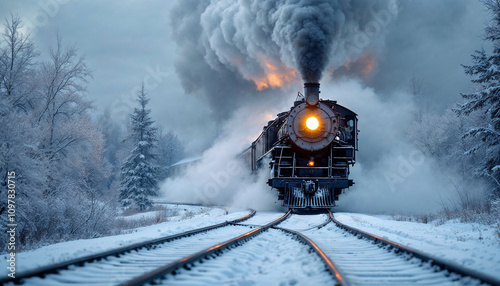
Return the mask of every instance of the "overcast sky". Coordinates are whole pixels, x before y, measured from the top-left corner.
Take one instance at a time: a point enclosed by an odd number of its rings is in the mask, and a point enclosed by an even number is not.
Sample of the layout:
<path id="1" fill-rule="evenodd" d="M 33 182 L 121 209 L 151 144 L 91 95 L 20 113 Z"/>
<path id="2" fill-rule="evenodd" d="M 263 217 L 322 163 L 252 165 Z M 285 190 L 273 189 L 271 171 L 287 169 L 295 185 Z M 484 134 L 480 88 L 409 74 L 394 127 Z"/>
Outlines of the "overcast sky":
<path id="1" fill-rule="evenodd" d="M 126 107 L 135 104 L 129 99 L 138 85 L 144 80 L 149 88 L 153 116 L 157 121 L 178 134 L 192 153 L 200 152 L 209 145 L 216 135 L 216 124 L 211 118 L 221 120 L 227 116 L 215 116 L 217 102 L 207 100 L 202 91 L 186 94 L 175 68 L 175 62 L 183 52 L 171 38 L 172 30 L 170 20 L 172 7 L 179 5 L 176 1 L 151 0 L 143 1 L 123 0 L 119 1 L 77 0 L 1 0 L 0 5 L 0 18 L 7 18 L 10 12 L 19 15 L 27 27 L 35 28 L 32 33 L 34 42 L 45 56 L 49 47 L 54 46 L 57 32 L 62 38 L 64 44 L 76 44 L 93 72 L 93 77 L 88 86 L 88 96 L 94 100 L 99 111 L 107 107 L 118 117 L 130 111 Z M 464 75 L 460 64 L 470 64 L 470 54 L 483 46 L 481 35 L 487 18 L 482 4 L 473 0 L 454 0 L 414 1 L 408 0 L 401 3 L 398 16 L 392 20 L 374 54 L 376 63 L 374 71 L 361 81 L 367 86 L 373 87 L 382 96 L 389 98 L 391 93 L 405 88 L 412 73 L 424 82 L 424 91 L 438 113 L 461 98 L 459 92 L 467 92 L 470 87 L 470 79 Z M 271 92 L 289 98 L 289 102 L 294 100 L 296 93 L 289 94 L 279 89 Z M 299 85 L 288 90 L 298 91 L 303 88 Z M 175 17 L 182 20 L 182 14 Z M 202 140 L 189 140 L 194 137 Z"/>

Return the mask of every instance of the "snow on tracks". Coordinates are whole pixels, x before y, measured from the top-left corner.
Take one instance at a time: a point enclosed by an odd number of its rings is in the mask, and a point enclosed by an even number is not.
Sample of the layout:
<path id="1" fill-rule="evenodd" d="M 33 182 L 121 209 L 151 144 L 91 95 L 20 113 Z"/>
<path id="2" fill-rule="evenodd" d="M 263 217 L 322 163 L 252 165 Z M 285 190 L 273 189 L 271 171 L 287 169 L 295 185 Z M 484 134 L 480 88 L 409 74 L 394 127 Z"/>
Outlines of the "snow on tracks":
<path id="1" fill-rule="evenodd" d="M 435 221 L 426 224 L 416 222 L 400 221 L 396 221 L 387 216 L 376 216 L 353 213 L 336 213 L 335 218 L 342 223 L 352 227 L 361 229 L 378 236 L 389 239 L 415 249 L 453 262 L 465 267 L 491 276 L 500 279 L 500 240 L 497 234 L 495 225 L 487 225 L 475 223 L 462 223 L 458 221 L 439 222 Z"/>
<path id="2" fill-rule="evenodd" d="M 246 225 L 250 225 L 261 226 L 267 224 L 272 221 L 274 221 L 278 219 L 284 215 L 284 213 L 282 212 L 257 212 L 253 217 L 243 222 Z"/>
<path id="3" fill-rule="evenodd" d="M 311 255 L 309 247 L 301 243 L 279 230 L 270 229 L 242 245 L 222 255 L 216 259 L 205 261 L 188 271 L 182 270 L 178 275 L 169 276 L 161 285 L 332 285 L 332 278 L 325 270 L 319 257 L 315 255 Z"/>
<path id="4" fill-rule="evenodd" d="M 124 247 L 115 248 L 111 250 L 72 259 L 59 263 L 54 264 L 35 269 L 28 273 L 24 271 L 20 273 L 22 277 L 17 277 L 20 274 L 16 275 L 16 280 L 26 277 L 42 277 L 50 273 L 59 273 L 62 269 L 75 268 L 75 265 L 83 266 L 86 263 L 90 263 L 92 266 L 94 262 L 98 263 L 106 260 L 111 257 L 121 257 L 129 254 L 132 252 L 139 252 L 160 247 L 164 244 L 173 240 L 190 236 L 210 230 L 229 225 L 226 221 L 218 224 L 192 230 L 175 235 L 163 236 L 157 239 L 150 239 L 155 237 L 155 235 L 144 241 L 137 243 L 128 245 Z M 254 211 L 250 214 L 247 213 L 246 217 L 240 217 L 238 220 L 230 219 L 234 222 L 247 219 L 256 213 Z M 114 237 L 108 237 L 107 239 L 118 238 L 119 236 Z M 69 243 L 62 243 L 58 245 L 71 244 Z M 233 217 L 234 213 L 226 218 Z M 0 282 L 6 282 L 4 278 Z M 118 241 L 115 239 L 115 246 Z M 77 267 L 76 267 L 76 269 L 82 269 Z"/>
<path id="5" fill-rule="evenodd" d="M 323 225 L 326 222 L 330 222 L 330 217 L 326 214 L 316 214 L 310 215 L 304 214 L 298 215 L 294 214 L 289 218 L 280 224 L 279 227 L 293 230 L 298 231 L 303 231 Z"/>
<path id="6" fill-rule="evenodd" d="M 210 208 L 199 206 L 185 206 L 181 205 L 177 207 L 195 214 L 192 217 L 188 218 L 182 216 L 169 218 L 169 221 L 159 224 L 139 228 L 132 230 L 128 233 L 118 235 L 89 239 L 83 239 L 58 243 L 42 247 L 38 249 L 16 253 L 16 259 L 20 262 L 16 269 L 17 274 L 21 274 L 42 267 L 100 253 L 136 243 L 167 236 L 232 220 L 242 217 L 250 213 L 250 210 L 231 210 L 228 214 L 226 210 L 219 208 Z M 7 259 L 0 259 L 0 269 L 6 269 L 7 263 Z M 0 275 L 0 279 L 7 275 Z M 203 213 L 201 209 L 207 209 Z"/>
<path id="7" fill-rule="evenodd" d="M 104 260 L 88 263 L 83 267 L 72 267 L 68 270 L 62 270 L 56 275 L 49 275 L 44 278 L 34 277 L 25 280 L 23 285 L 104 285 L 116 285 L 127 281 L 177 260 L 216 244 L 227 239 L 247 232 L 249 227 L 239 226 L 227 226 L 206 232 L 168 242 L 154 247 L 151 249 L 143 249 L 129 253 L 124 254 L 119 257 L 109 257 Z"/>
<path id="8" fill-rule="evenodd" d="M 434 272 L 431 266 L 421 265 L 421 261 L 417 259 L 413 259 L 407 260 L 408 257 L 397 255 L 365 239 L 359 239 L 334 225 L 330 224 L 323 228 L 311 230 L 302 233 L 315 242 L 326 254 L 340 270 L 348 284 L 363 285 L 409 285 L 417 283 L 428 285 L 457 285 L 447 277 L 444 272 Z"/>

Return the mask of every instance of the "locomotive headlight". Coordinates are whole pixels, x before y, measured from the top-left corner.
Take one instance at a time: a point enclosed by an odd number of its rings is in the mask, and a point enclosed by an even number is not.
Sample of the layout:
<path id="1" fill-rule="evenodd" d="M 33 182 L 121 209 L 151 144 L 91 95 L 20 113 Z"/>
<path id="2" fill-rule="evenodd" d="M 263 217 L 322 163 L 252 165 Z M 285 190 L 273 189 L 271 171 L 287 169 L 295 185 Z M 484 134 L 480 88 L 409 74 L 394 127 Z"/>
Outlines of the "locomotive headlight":
<path id="1" fill-rule="evenodd" d="M 307 94 L 306 100 L 307 104 L 311 105 L 315 105 L 318 104 L 319 99 L 317 94 L 312 93 L 308 95 Z"/>
<path id="2" fill-rule="evenodd" d="M 317 129 L 319 126 L 319 122 L 317 118 L 313 116 L 307 118 L 306 123 L 307 128 L 313 131 Z"/>

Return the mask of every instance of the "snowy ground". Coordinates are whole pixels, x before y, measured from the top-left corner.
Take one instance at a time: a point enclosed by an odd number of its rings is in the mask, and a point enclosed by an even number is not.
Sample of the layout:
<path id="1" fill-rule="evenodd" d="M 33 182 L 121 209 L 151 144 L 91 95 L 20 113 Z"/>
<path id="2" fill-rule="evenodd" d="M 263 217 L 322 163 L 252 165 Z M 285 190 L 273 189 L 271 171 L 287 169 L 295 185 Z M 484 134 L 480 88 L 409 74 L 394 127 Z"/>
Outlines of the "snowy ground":
<path id="1" fill-rule="evenodd" d="M 289 229 L 301 232 L 321 225 L 330 220 L 329 216 L 326 214 L 300 215 L 296 214 L 292 214 L 288 219 L 278 225 L 280 227 Z"/>
<path id="2" fill-rule="evenodd" d="M 333 278 L 326 272 L 322 262 L 318 256 L 310 252 L 309 247 L 301 243 L 279 230 L 271 229 L 257 236 L 239 247 L 227 251 L 216 259 L 206 261 L 202 264 L 197 263 L 191 271 L 182 271 L 174 276 L 169 276 L 160 285 L 289 285 L 331 285 Z"/>
<path id="3" fill-rule="evenodd" d="M 496 226 L 483 225 L 453 221 L 443 223 L 431 222 L 427 224 L 414 222 L 398 221 L 389 216 L 377 216 L 351 213 L 335 213 L 336 218 L 343 223 L 392 240 L 415 249 L 420 250 L 500 279 L 500 239 Z M 307 256 L 304 247 L 285 237 L 279 232 L 273 230 L 255 239 L 242 249 L 246 256 L 241 257 L 235 256 L 240 251 L 223 255 L 220 261 L 215 263 L 212 270 L 226 269 L 219 273 L 203 268 L 203 271 L 212 272 L 206 279 L 221 279 L 229 284 L 246 283 L 261 283 L 265 281 L 280 281 L 287 285 L 307 281 L 308 277 L 319 275 L 317 282 L 327 279 L 321 271 L 317 273 L 314 266 L 317 262 L 316 258 Z M 42 266 L 80 257 L 135 243 L 239 218 L 248 214 L 249 210 L 230 210 L 227 215 L 225 210 L 217 207 L 211 208 L 181 205 L 168 207 L 178 215 L 170 218 L 168 222 L 135 229 L 125 234 L 114 236 L 60 243 L 17 254 L 17 273 Z M 293 215 L 279 226 L 306 232 L 328 220 L 327 215 Z M 259 225 L 281 217 L 284 213 L 264 213 L 243 223 Z M 156 213 L 131 215 L 126 220 L 141 220 L 148 216 L 155 216 Z M 0 275 L 6 275 L 6 256 L 2 255 L 0 262 Z M 254 261 L 250 259 L 263 252 L 270 253 L 265 260 Z M 189 274 L 174 281 L 181 284 L 189 281 Z M 294 273 L 294 279 L 284 280 L 277 276 Z M 294 250 L 298 251 L 293 255 L 287 255 Z M 242 275 L 231 276 L 239 271 Z M 276 240 L 282 241 L 278 245 L 274 244 Z M 272 273 L 269 269 L 278 271 Z"/>
<path id="4" fill-rule="evenodd" d="M 215 224 L 240 218 L 250 213 L 248 210 L 227 210 L 220 208 L 213 208 L 185 205 L 171 205 L 169 209 L 177 209 L 177 216 L 169 217 L 169 221 L 159 224 L 138 228 L 126 234 L 90 239 L 70 241 L 55 244 L 47 246 L 34 250 L 16 254 L 17 267 L 16 272 L 19 274 L 25 271 L 52 264 L 105 251 L 139 242 L 153 239 Z M 4 278 L 7 274 L 7 257 L 5 253 L 0 260 L 0 276 Z M 134 219 L 139 219 L 149 214 L 136 214 Z"/>
<path id="5" fill-rule="evenodd" d="M 473 223 L 461 223 L 457 221 L 449 221 L 444 223 L 430 222 L 426 224 L 422 223 L 401 221 L 395 221 L 389 216 L 375 216 L 351 213 L 336 213 L 335 216 L 339 221 L 345 224 L 388 239 L 409 247 L 422 251 L 443 259 L 454 262 L 468 268 L 473 269 L 500 279 L 500 235 L 496 226 Z"/>

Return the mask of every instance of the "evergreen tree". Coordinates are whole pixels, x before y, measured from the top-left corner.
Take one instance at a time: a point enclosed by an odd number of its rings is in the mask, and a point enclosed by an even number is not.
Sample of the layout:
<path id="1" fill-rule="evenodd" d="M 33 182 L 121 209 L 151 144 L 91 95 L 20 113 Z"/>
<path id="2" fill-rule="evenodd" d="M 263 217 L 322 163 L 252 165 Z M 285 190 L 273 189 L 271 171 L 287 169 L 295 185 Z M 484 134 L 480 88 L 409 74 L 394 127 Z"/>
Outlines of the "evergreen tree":
<path id="1" fill-rule="evenodd" d="M 184 157 L 184 152 L 182 143 L 173 131 L 167 131 L 160 126 L 158 134 L 159 138 L 158 147 L 158 161 L 161 167 L 159 174 L 159 179 L 164 180 L 172 174 L 170 167 L 172 165 Z"/>
<path id="2" fill-rule="evenodd" d="M 460 106 L 459 113 L 468 115 L 475 111 L 483 110 L 487 116 L 487 122 L 482 126 L 473 128 L 468 131 L 466 135 L 478 139 L 477 144 L 470 151 L 470 153 L 480 151 L 486 156 L 486 160 L 477 169 L 477 173 L 490 179 L 498 194 L 500 191 L 500 1 L 496 0 L 484 0 L 487 9 L 494 15 L 492 19 L 485 30 L 486 34 L 484 39 L 493 43 L 493 50 L 490 56 L 484 50 L 476 51 L 472 57 L 474 64 L 470 66 L 464 66 L 465 74 L 477 77 L 471 81 L 478 86 L 478 91 L 462 95 L 466 102 Z"/>
<path id="3" fill-rule="evenodd" d="M 146 94 L 143 83 L 138 96 L 139 108 L 135 108 L 131 117 L 131 133 L 130 137 L 134 146 L 129 155 L 124 162 L 122 166 L 121 179 L 121 185 L 119 199 L 123 206 L 133 206 L 140 210 L 148 209 L 152 204 L 149 197 L 157 195 L 158 185 L 158 177 L 159 167 L 156 162 L 157 156 L 154 151 L 157 146 L 157 128 L 153 127 L 154 123 L 150 116 L 151 110 L 145 108 L 149 101 L 149 99 Z"/>

